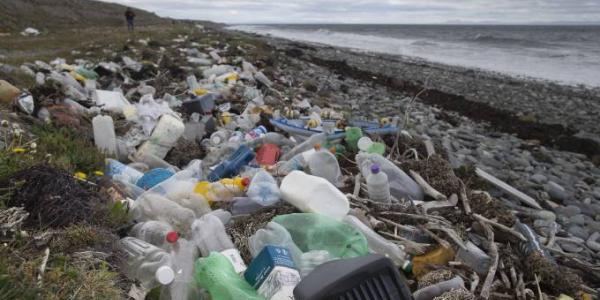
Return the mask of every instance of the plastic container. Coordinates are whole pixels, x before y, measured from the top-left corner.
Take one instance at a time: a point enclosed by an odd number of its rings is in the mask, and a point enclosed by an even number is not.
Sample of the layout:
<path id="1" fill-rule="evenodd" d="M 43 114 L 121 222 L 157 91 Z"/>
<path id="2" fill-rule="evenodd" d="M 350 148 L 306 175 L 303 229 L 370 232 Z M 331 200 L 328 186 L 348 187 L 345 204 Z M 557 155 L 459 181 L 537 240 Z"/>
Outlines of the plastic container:
<path id="1" fill-rule="evenodd" d="M 347 128 L 346 129 L 345 140 L 349 150 L 354 152 L 358 151 L 358 143 L 359 139 L 363 137 L 362 130 L 358 127 L 349 127 Z"/>
<path id="2" fill-rule="evenodd" d="M 151 220 L 144 222 L 138 223 L 133 227 L 129 233 L 131 237 L 132 236 L 166 250 L 171 250 L 173 244 L 177 242 L 179 238 L 179 234 L 175 231 L 172 226 L 167 223 L 162 222 L 158 221 Z"/>
<path id="3" fill-rule="evenodd" d="M 373 252 L 383 255 L 391 259 L 395 265 L 406 271 L 410 271 L 412 269 L 411 265 L 410 258 L 399 246 L 384 238 L 366 225 L 356 217 L 351 215 L 348 215 L 343 218 L 344 222 L 352 226 L 361 232 L 365 237 L 368 243 L 369 249 Z"/>
<path id="4" fill-rule="evenodd" d="M 104 110 L 118 113 L 122 113 L 124 107 L 131 104 L 124 96 L 121 92 L 110 91 L 102 90 L 95 90 L 92 94 L 92 99 L 96 105 L 100 107 Z M 81 87 L 78 83 L 77 86 Z"/>
<path id="5" fill-rule="evenodd" d="M 284 154 L 281 158 L 281 160 L 285 161 L 289 160 L 297 154 L 304 152 L 308 150 L 312 150 L 316 144 L 324 144 L 327 140 L 327 133 L 321 133 L 319 134 L 315 134 L 311 136 L 303 142 Z"/>
<path id="6" fill-rule="evenodd" d="M 213 252 L 218 252 L 222 254 L 230 261 L 234 268 L 236 273 L 241 273 L 246 270 L 246 266 L 239 252 L 226 232 L 224 225 L 219 218 L 211 214 L 207 214 L 193 222 L 191 229 L 193 240 L 203 256 L 207 256 Z"/>
<path id="7" fill-rule="evenodd" d="M 132 210 L 134 218 L 138 221 L 143 221 L 156 220 L 165 222 L 171 225 L 179 232 L 188 232 L 192 223 L 196 217 L 193 211 L 178 204 L 166 198 L 154 193 L 145 193 L 136 200 Z"/>
<path id="8" fill-rule="evenodd" d="M 267 129 L 263 126 L 261 125 L 253 129 L 246 133 L 245 137 L 246 141 L 249 141 L 254 140 L 258 138 L 267 133 Z"/>
<path id="9" fill-rule="evenodd" d="M 172 267 L 175 271 L 176 275 L 172 283 L 166 288 L 162 288 L 161 299 L 185 299 L 203 299 L 200 295 L 200 287 L 196 284 L 194 274 L 194 263 L 200 254 L 194 243 L 184 239 L 180 239 L 172 245 L 170 253 L 172 258 Z"/>
<path id="10" fill-rule="evenodd" d="M 265 206 L 261 205 L 247 197 L 234 197 L 232 200 L 233 203 L 231 207 L 231 213 L 235 216 L 252 214 L 265 208 Z"/>
<path id="11" fill-rule="evenodd" d="M 296 170 L 300 171 L 306 169 L 308 166 L 308 162 L 311 156 L 316 152 L 314 148 L 313 149 L 300 153 L 296 155 L 287 161 L 283 162 L 278 168 L 278 173 L 286 175 Z"/>
<path id="12" fill-rule="evenodd" d="M 258 295 L 256 291 L 243 279 L 238 274 L 228 259 L 223 254 L 216 252 L 211 252 L 207 257 L 203 257 L 198 259 L 195 265 L 195 277 L 196 281 L 200 286 L 208 291 L 212 299 L 219 300 L 264 300 L 264 297 Z"/>
<path id="13" fill-rule="evenodd" d="M 286 300 L 293 299 L 293 288 L 300 282 L 301 278 L 293 259 L 290 254 L 289 250 L 285 248 L 271 245 L 266 245 L 251 263 L 244 274 L 244 278 L 253 288 L 257 290 L 259 294 L 270 300 Z"/>
<path id="14" fill-rule="evenodd" d="M 391 203 L 390 191 L 390 187 L 387 175 L 381 171 L 379 165 L 373 164 L 370 169 L 371 169 L 371 174 L 368 175 L 366 179 L 369 198 L 373 201 L 387 204 Z"/>
<path id="15" fill-rule="evenodd" d="M 280 200 L 281 194 L 278 186 L 276 181 L 271 174 L 264 170 L 260 170 L 253 178 L 248 189 L 247 194 L 249 198 L 259 204 L 264 206 L 268 206 L 276 204 Z"/>
<path id="16" fill-rule="evenodd" d="M 92 119 L 93 131 L 95 144 L 100 151 L 110 156 L 113 156 L 117 154 L 117 144 L 114 126 L 113 120 L 111 116 L 98 115 Z"/>
<path id="17" fill-rule="evenodd" d="M 123 266 L 122 269 L 126 276 L 130 278 L 139 280 L 143 287 L 147 289 L 151 289 L 157 286 L 170 284 L 175 279 L 175 273 L 172 267 L 171 257 L 166 251 L 148 243 L 133 237 L 125 237 L 119 241 L 118 247 L 124 255 L 122 262 Z"/>
<path id="18" fill-rule="evenodd" d="M 213 182 L 217 181 L 222 178 L 232 177 L 236 175 L 242 167 L 246 165 L 254 159 L 255 155 L 251 149 L 244 145 L 241 145 L 235 152 L 219 165 L 209 174 L 208 179 L 209 181 Z"/>
<path id="19" fill-rule="evenodd" d="M 312 212 L 322 214 L 339 220 L 349 212 L 349 202 L 345 195 L 328 181 L 320 177 L 309 175 L 300 171 L 291 171 L 283 180 L 280 187 L 282 199 L 304 212 Z"/>
<path id="20" fill-rule="evenodd" d="M 210 137 L 210 141 L 211 145 L 216 146 L 221 144 L 225 142 L 229 139 L 230 135 L 230 133 L 228 130 L 220 129 L 212 134 Z"/>
<path id="21" fill-rule="evenodd" d="M 217 182 L 202 181 L 197 183 L 194 188 L 194 193 L 200 195 L 211 204 L 215 202 L 226 202 L 230 201 L 235 197 L 243 195 L 246 188 L 249 184 L 249 179 L 237 177 L 233 179 L 225 178 Z"/>
<path id="22" fill-rule="evenodd" d="M 281 225 L 289 232 L 294 242 L 301 251 L 305 252 L 317 250 L 323 250 L 328 251 L 332 258 L 346 258 L 366 255 L 368 252 L 368 246 L 365 236 L 359 231 L 353 227 L 345 223 L 333 219 L 323 215 L 311 213 L 299 213 L 295 214 L 280 215 L 273 218 L 273 221 Z"/>
<path id="23" fill-rule="evenodd" d="M 302 252 L 294 242 L 289 232 L 281 225 L 275 222 L 269 222 L 265 227 L 256 231 L 248 240 L 248 248 L 253 257 L 256 257 L 266 245 L 273 245 L 285 248 L 291 253 L 291 256 L 297 264 L 300 264 L 302 257 Z"/>
<path id="24" fill-rule="evenodd" d="M 264 144 L 257 150 L 256 159 L 257 163 L 262 166 L 270 166 L 275 165 L 280 155 L 281 151 L 279 147 L 275 144 Z"/>
<path id="25" fill-rule="evenodd" d="M 106 159 L 105 175 L 111 177 L 117 177 L 127 183 L 134 184 L 145 174 L 135 169 L 123 164 L 117 160 L 111 159 Z"/>
<path id="26" fill-rule="evenodd" d="M 383 299 L 406 300 L 412 300 L 412 296 L 405 279 L 398 271 L 391 260 L 380 255 L 369 255 L 361 257 L 331 261 L 319 266 L 299 283 L 294 290 L 294 300 L 315 300 L 346 299 L 348 295 L 353 295 L 351 299 L 360 300 Z"/>
<path id="27" fill-rule="evenodd" d="M 163 115 L 154 129 L 149 140 L 145 142 L 138 150 L 138 155 L 143 155 L 146 153 L 150 153 L 162 159 L 164 159 L 167 154 L 176 143 L 183 133 L 185 129 L 184 124 L 176 118 L 170 115 Z"/>
<path id="28" fill-rule="evenodd" d="M 424 196 L 422 189 L 412 178 L 390 161 L 384 157 L 378 154 L 362 153 L 356 154 L 356 161 L 361 171 L 362 175 L 366 178 L 371 174 L 371 166 L 374 164 L 378 164 L 381 172 L 385 173 L 387 175 L 390 188 L 391 195 L 398 199 L 402 199 L 423 200 Z"/>
<path id="29" fill-rule="evenodd" d="M 129 159 L 135 162 L 145 163 L 148 167 L 153 168 L 163 168 L 168 169 L 174 171 L 179 171 L 179 168 L 170 164 L 164 160 L 150 153 L 136 153 L 132 155 L 130 155 Z"/>
<path id="30" fill-rule="evenodd" d="M 205 114 L 203 115 L 211 114 L 215 108 L 215 102 L 218 96 L 213 93 L 209 93 L 198 97 L 194 96 L 189 100 L 183 102 L 182 105 L 185 110 L 190 114 L 194 113 Z"/>
<path id="31" fill-rule="evenodd" d="M 462 248 L 459 248 L 456 256 L 457 260 L 459 260 L 479 274 L 484 275 L 488 273 L 490 263 L 491 259 L 486 253 L 470 241 L 465 242 L 466 250 Z"/>
<path id="32" fill-rule="evenodd" d="M 268 144 L 274 144 L 280 146 L 288 146 L 292 147 L 296 145 L 293 141 L 287 138 L 283 135 L 279 133 L 273 132 L 268 132 L 260 137 L 254 140 L 246 142 L 246 145 L 251 148 L 255 148 L 261 145 Z"/>
<path id="33" fill-rule="evenodd" d="M 320 145 L 315 145 L 315 153 L 311 155 L 308 161 L 308 164 L 311 174 L 325 179 L 335 186 L 342 186 L 342 176 L 339 164 L 334 154 L 327 149 L 320 148 Z"/>

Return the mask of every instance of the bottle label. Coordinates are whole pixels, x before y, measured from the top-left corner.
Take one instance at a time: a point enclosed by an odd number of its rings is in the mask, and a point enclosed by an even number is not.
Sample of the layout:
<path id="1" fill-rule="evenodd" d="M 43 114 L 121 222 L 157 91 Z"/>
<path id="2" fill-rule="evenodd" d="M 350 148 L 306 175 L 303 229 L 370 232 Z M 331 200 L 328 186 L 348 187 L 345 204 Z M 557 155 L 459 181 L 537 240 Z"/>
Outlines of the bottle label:
<path id="1" fill-rule="evenodd" d="M 230 249 L 229 249 L 219 252 L 228 258 L 234 267 L 234 268 L 237 274 L 242 273 L 246 270 L 247 267 L 242 258 L 238 250 L 234 248 Z"/>

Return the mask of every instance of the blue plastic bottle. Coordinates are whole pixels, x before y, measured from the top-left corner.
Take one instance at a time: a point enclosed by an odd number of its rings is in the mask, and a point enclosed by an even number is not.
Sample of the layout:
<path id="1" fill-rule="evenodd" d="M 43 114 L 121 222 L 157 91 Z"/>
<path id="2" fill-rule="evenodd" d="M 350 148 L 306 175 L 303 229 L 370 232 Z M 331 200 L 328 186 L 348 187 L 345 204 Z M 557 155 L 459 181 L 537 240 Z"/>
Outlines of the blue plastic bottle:
<path id="1" fill-rule="evenodd" d="M 219 165 L 208 175 L 208 179 L 211 183 L 219 180 L 223 178 L 230 178 L 235 176 L 240 170 L 244 166 L 249 164 L 254 158 L 255 154 L 248 146 L 242 145 L 226 160 Z"/>

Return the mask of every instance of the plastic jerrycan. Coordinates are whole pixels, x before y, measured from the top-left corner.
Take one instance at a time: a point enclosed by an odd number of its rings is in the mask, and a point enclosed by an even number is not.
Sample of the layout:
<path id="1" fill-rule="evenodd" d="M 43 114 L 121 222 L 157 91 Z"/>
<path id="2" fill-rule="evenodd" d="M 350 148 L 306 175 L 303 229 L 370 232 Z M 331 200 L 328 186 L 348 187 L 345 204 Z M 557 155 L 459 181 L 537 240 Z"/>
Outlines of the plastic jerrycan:
<path id="1" fill-rule="evenodd" d="M 218 181 L 219 179 L 228 177 L 232 177 L 238 173 L 240 169 L 254 159 L 255 155 L 251 149 L 244 145 L 242 145 L 226 160 L 217 166 L 208 176 L 208 181 L 213 182 Z"/>
<path id="2" fill-rule="evenodd" d="M 174 280 L 175 276 L 170 255 L 164 250 L 157 247 L 146 242 L 133 237 L 125 237 L 118 242 L 119 248 L 125 256 L 122 261 L 124 273 L 130 278 L 139 280 L 145 288 L 150 289 L 160 285 L 168 285 Z"/>
<path id="3" fill-rule="evenodd" d="M 291 171 L 283 180 L 280 187 L 282 199 L 291 204 L 303 212 L 312 212 L 322 214 L 338 220 L 347 214 L 349 210 L 349 202 L 345 195 L 331 183 L 325 179 L 320 177 L 309 175 L 301 171 Z"/>

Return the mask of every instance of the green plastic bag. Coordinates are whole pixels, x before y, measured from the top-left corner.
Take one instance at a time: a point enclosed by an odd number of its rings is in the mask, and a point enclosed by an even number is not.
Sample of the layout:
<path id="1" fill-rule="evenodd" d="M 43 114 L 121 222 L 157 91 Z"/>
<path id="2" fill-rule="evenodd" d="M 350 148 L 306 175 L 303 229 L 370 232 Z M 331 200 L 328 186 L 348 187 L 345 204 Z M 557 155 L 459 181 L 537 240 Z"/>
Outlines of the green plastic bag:
<path id="1" fill-rule="evenodd" d="M 261 300 L 265 299 L 258 295 L 256 291 L 241 277 L 236 273 L 232 264 L 224 255 L 218 252 L 211 252 L 208 257 L 200 258 L 196 261 L 195 271 L 196 275 L 195 277 L 196 281 L 199 285 L 207 290 L 213 300 L 236 300 L 240 299 Z"/>
<path id="2" fill-rule="evenodd" d="M 349 225 L 338 221 L 323 215 L 312 213 L 298 213 L 294 214 L 283 215 L 275 217 L 273 221 L 281 225 L 289 231 L 295 244 L 304 252 L 316 250 L 325 250 L 329 252 L 332 257 L 341 258 L 349 258 L 361 256 L 368 254 L 368 246 L 366 238 L 360 231 Z"/>
<path id="3" fill-rule="evenodd" d="M 91 70 L 81 67 L 80 67 L 76 69 L 76 72 L 87 79 L 93 80 L 97 80 L 99 76 L 95 71 Z"/>
<path id="4" fill-rule="evenodd" d="M 350 150 L 354 152 L 358 151 L 358 147 L 357 145 L 358 141 L 363 135 L 361 128 L 357 127 L 347 127 L 345 131 L 345 139 L 346 143 Z"/>

